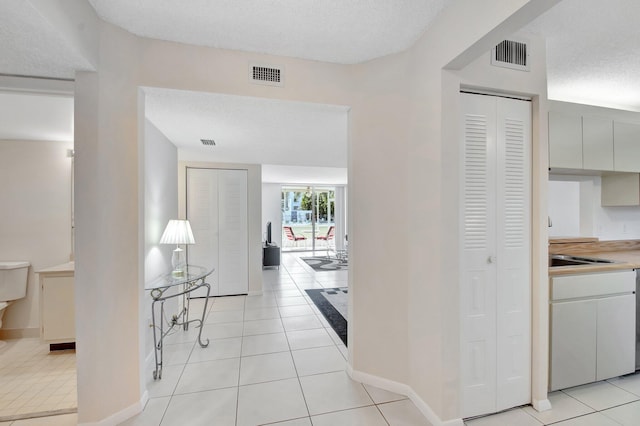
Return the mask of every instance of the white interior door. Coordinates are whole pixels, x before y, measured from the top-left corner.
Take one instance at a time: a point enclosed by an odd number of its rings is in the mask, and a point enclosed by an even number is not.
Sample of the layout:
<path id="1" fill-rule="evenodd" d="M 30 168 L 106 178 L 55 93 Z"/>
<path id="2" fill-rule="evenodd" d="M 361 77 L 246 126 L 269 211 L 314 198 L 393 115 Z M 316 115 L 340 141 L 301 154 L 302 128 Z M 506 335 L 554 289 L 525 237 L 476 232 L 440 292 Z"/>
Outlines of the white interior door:
<path id="1" fill-rule="evenodd" d="M 461 331 L 462 397 L 465 417 L 487 412 L 487 407 L 495 407 L 496 383 L 496 294 L 495 211 L 496 207 L 495 192 L 495 157 L 496 111 L 491 106 L 490 98 L 463 95 L 465 109 L 461 122 L 463 135 L 462 157 L 463 189 L 461 193 L 461 234 L 462 264 L 461 277 Z"/>
<path id="2" fill-rule="evenodd" d="M 248 294 L 248 242 L 247 219 L 247 170 L 220 170 L 218 182 L 219 194 L 218 200 L 219 204 L 219 242 L 221 249 L 219 253 L 220 274 L 219 279 L 219 290 L 218 295 Z"/>
<path id="3" fill-rule="evenodd" d="M 219 251 L 218 208 L 218 170 L 212 169 L 187 168 L 187 195 L 186 200 L 187 204 L 186 213 L 194 235 L 195 244 L 188 246 L 187 251 L 189 263 L 215 269 L 213 273 L 207 278 L 207 282 L 211 284 L 211 295 L 217 294 L 219 290 L 219 282 L 220 270 L 218 258 Z M 199 289 L 191 293 L 191 297 L 206 297 L 206 289 Z"/>
<path id="4" fill-rule="evenodd" d="M 530 208 L 531 192 L 530 185 L 531 167 L 530 163 L 531 135 L 531 103 L 496 97 L 497 124 L 497 206 L 497 259 L 497 411 L 529 403 L 531 399 L 530 372 L 531 360 L 530 316 L 530 279 L 531 275 L 530 264 Z"/>
<path id="5" fill-rule="evenodd" d="M 460 202 L 461 208 L 461 269 L 460 273 L 461 315 L 461 370 L 462 416 L 466 417 L 495 412 L 502 409 L 530 402 L 530 188 L 530 103 L 489 96 L 462 94 L 461 135 L 462 133 Z"/>

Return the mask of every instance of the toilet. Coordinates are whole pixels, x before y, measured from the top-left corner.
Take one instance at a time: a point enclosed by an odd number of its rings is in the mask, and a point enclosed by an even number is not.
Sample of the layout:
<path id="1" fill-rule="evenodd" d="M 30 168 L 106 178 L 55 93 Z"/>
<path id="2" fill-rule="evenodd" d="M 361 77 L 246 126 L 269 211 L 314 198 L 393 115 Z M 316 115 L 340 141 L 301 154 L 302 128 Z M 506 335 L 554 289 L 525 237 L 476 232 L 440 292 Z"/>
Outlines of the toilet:
<path id="1" fill-rule="evenodd" d="M 0 329 L 2 326 L 2 319 L 7 307 L 14 301 L 25 297 L 26 293 L 28 277 L 28 269 L 31 263 L 24 261 L 0 261 Z M 7 342 L 0 341 L 0 350 Z"/>

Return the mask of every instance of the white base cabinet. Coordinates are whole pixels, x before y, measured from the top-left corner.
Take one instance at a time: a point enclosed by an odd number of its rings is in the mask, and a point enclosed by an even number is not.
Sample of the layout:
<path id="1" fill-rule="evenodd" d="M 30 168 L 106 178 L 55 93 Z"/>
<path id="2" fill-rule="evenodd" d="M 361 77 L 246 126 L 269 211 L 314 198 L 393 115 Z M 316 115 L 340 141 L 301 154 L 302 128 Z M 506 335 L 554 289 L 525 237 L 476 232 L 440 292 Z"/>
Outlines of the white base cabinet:
<path id="1" fill-rule="evenodd" d="M 41 320 L 41 339 L 49 344 L 68 343 L 75 342 L 75 312 L 74 267 L 73 262 L 39 271 Z"/>
<path id="2" fill-rule="evenodd" d="M 551 307 L 550 384 L 550 391 L 562 389 L 631 373 L 635 370 L 635 280 L 635 271 L 615 272 L 551 277 L 552 296 Z"/>

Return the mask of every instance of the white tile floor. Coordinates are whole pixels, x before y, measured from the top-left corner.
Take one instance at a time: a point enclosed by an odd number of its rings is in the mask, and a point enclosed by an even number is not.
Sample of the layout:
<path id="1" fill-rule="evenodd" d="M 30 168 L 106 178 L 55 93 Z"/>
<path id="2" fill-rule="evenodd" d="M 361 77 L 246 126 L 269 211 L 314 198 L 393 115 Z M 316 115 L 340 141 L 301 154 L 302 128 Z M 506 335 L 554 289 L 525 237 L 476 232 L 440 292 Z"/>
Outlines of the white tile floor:
<path id="1" fill-rule="evenodd" d="M 264 290 L 262 296 L 243 296 L 214 298 L 203 331 L 203 336 L 212 340 L 208 348 L 201 348 L 196 342 L 197 328 L 171 335 L 166 342 L 165 351 L 166 360 L 162 380 L 154 382 L 148 371 L 149 402 L 142 413 L 123 424 L 128 425 L 212 425 L 252 426 L 266 424 L 289 425 L 405 425 L 430 426 L 419 411 L 406 397 L 352 381 L 345 372 L 347 349 L 305 293 L 303 289 L 347 286 L 347 271 L 315 272 L 298 258 L 305 254 L 283 254 L 281 268 L 264 270 Z M 198 308 L 192 304 L 193 312 Z"/>
<path id="2" fill-rule="evenodd" d="M 635 374 L 580 386 L 551 393 L 549 397 L 552 407 L 551 411 L 537 412 L 530 406 L 514 409 L 501 413 L 471 420 L 464 423 L 469 426 L 536 426 L 553 424 L 560 426 L 635 426 L 640 425 L 640 374 Z"/>
<path id="3" fill-rule="evenodd" d="M 48 344 L 41 342 L 39 338 L 26 338 L 7 341 L 7 345 L 0 351 L 0 421 L 38 415 L 49 412 L 73 412 L 77 406 L 75 351 L 71 350 L 50 352 Z M 16 421 L 16 425 L 23 424 Z"/>
<path id="4" fill-rule="evenodd" d="M 208 349 L 196 345 L 197 328 L 171 335 L 167 340 L 162 381 L 153 381 L 148 371 L 150 400 L 141 414 L 123 424 L 128 425 L 286 425 L 290 426 L 409 425 L 430 426 L 410 400 L 402 396 L 350 380 L 344 371 L 348 351 L 303 291 L 307 288 L 347 286 L 347 271 L 316 273 L 298 259 L 299 255 L 285 254 L 280 270 L 264 270 L 264 295 L 216 298 L 209 312 L 202 335 L 212 340 Z M 536 426 L 552 424 L 563 426 L 599 426 L 640 425 L 640 374 L 550 393 L 553 410 L 540 413 L 530 407 L 518 408 L 506 412 L 466 421 L 467 426 Z M 72 414 L 37 419 L 0 423 L 1 426 L 68 426 L 76 424 L 77 415 Z"/>

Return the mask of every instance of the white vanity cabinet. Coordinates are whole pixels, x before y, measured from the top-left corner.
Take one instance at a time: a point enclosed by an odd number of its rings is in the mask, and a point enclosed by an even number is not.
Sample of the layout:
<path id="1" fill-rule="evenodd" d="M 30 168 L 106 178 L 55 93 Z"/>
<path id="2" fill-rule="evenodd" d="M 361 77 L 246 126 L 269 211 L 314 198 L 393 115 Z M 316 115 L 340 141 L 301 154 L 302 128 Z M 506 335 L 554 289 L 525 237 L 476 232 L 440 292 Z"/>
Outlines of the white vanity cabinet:
<path id="1" fill-rule="evenodd" d="M 39 271 L 40 293 L 41 333 L 42 340 L 51 345 L 75 342 L 74 262 L 64 264 L 45 269 Z"/>
<path id="2" fill-rule="evenodd" d="M 631 373 L 635 370 L 635 271 L 626 271 L 559 276 L 551 277 L 551 304 L 550 308 L 551 330 L 550 355 L 550 391 L 557 390 Z"/>

